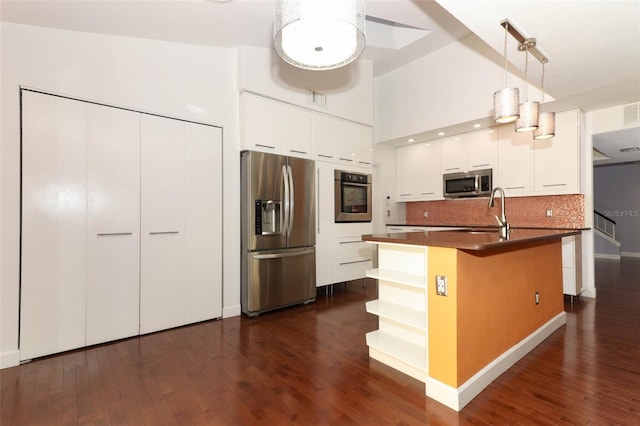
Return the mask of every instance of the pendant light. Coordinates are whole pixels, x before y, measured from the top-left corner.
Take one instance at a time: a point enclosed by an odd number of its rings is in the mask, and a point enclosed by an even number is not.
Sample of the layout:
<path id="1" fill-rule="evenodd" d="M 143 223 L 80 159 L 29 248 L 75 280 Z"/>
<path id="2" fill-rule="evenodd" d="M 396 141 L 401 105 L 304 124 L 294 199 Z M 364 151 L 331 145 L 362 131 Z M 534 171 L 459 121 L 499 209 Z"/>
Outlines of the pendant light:
<path id="1" fill-rule="evenodd" d="M 310 70 L 325 70 L 337 68 L 348 64 L 357 58 L 365 47 L 364 20 L 365 22 L 364 0 L 278 0 L 275 8 L 274 31 L 274 39 L 275 49 L 283 60 L 297 67 Z"/>
<path id="2" fill-rule="evenodd" d="M 535 140 L 539 140 L 551 138 L 555 136 L 555 112 L 548 112 L 540 111 L 539 117 L 538 128 L 534 132 L 533 136 Z M 545 63 L 546 62 L 542 62 L 541 92 L 542 92 L 541 99 L 542 102 L 541 109 L 544 108 L 544 94 L 545 96 L 544 87 Z"/>
<path id="3" fill-rule="evenodd" d="M 528 63 L 529 43 L 528 39 L 525 43 L 525 101 L 520 106 L 520 117 L 516 120 L 515 131 L 518 132 L 525 132 L 532 131 L 538 128 L 539 102 L 529 101 L 528 98 Z"/>
<path id="4" fill-rule="evenodd" d="M 504 44 L 505 71 L 504 82 L 504 88 L 498 91 L 493 94 L 494 108 L 494 120 L 499 123 L 509 123 L 515 121 L 519 116 L 519 88 L 508 88 L 507 85 L 508 65 L 507 54 L 507 36 L 509 24 L 508 21 L 503 24 L 505 29 Z"/>

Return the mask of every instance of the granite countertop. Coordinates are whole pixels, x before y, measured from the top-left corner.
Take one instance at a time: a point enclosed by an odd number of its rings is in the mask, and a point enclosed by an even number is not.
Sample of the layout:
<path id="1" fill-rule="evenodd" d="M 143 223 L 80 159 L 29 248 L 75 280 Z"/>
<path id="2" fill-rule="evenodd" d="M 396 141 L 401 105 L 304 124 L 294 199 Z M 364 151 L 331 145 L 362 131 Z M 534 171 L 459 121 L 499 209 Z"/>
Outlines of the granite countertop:
<path id="1" fill-rule="evenodd" d="M 454 248 L 464 250 L 484 250 L 544 240 L 557 239 L 568 236 L 581 234 L 581 230 L 571 229 L 546 229 L 516 228 L 511 230 L 507 239 L 501 239 L 497 227 L 483 227 L 481 228 L 467 228 L 463 230 L 393 233 L 389 233 L 369 235 L 363 235 L 362 240 L 377 243 L 390 243 Z"/>

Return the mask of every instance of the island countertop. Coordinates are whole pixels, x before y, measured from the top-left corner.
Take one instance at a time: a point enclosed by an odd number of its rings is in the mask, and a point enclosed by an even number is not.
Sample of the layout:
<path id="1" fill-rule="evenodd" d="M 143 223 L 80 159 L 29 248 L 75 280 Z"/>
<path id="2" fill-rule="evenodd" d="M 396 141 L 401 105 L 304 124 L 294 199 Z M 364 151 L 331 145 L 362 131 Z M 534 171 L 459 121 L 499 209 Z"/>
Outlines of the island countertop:
<path id="1" fill-rule="evenodd" d="M 502 239 L 499 234 L 498 228 L 468 228 L 459 230 L 394 233 L 387 233 L 362 236 L 363 241 L 378 243 L 389 243 L 454 248 L 464 250 L 484 250 L 544 240 L 557 239 L 568 236 L 581 234 L 581 229 L 552 229 L 512 228 L 507 239 Z"/>

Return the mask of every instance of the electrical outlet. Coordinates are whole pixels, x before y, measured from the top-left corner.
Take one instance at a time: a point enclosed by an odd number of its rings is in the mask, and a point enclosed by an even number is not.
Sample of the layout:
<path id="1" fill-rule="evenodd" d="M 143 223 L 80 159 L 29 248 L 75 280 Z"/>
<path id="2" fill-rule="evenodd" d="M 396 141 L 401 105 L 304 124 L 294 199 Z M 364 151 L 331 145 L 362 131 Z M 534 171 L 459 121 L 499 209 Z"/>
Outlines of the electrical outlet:
<path id="1" fill-rule="evenodd" d="M 447 296 L 448 294 L 447 281 L 447 277 L 446 276 L 436 275 L 436 294 L 442 296 Z"/>
<path id="2" fill-rule="evenodd" d="M 550 217 L 549 218 L 553 216 L 553 210 L 551 209 L 546 209 L 546 217 Z"/>
<path id="3" fill-rule="evenodd" d="M 390 211 L 391 210 L 387 210 L 387 217 L 390 217 L 391 216 Z"/>
<path id="4" fill-rule="evenodd" d="M 540 298 L 539 293 L 537 290 L 535 293 L 535 303 L 537 306 L 540 302 Z"/>
<path id="5" fill-rule="evenodd" d="M 429 216 L 429 212 L 428 211 L 424 211 L 423 213 L 423 217 L 426 218 L 430 217 Z"/>

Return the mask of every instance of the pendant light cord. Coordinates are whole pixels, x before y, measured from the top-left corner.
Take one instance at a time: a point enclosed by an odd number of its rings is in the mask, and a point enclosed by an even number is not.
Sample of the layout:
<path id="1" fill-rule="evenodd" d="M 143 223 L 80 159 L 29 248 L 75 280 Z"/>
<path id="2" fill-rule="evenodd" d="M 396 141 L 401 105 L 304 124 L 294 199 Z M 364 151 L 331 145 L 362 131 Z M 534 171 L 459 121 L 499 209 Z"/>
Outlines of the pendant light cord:
<path id="1" fill-rule="evenodd" d="M 541 112 L 544 108 L 544 102 L 545 96 L 544 87 L 545 67 L 544 61 L 543 63 L 542 61 L 542 68 L 541 87 L 541 93 L 542 91 L 541 98 Z"/>
<path id="2" fill-rule="evenodd" d="M 525 102 L 528 102 L 528 53 L 528 44 L 526 44 L 525 47 L 525 76 L 526 80 L 525 91 Z"/>
<path id="3" fill-rule="evenodd" d="M 505 30 L 504 41 L 504 49 L 505 67 L 504 86 L 506 89 L 507 85 L 508 63 L 507 56 L 507 36 L 509 23 L 507 21 L 504 26 Z"/>

